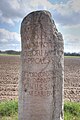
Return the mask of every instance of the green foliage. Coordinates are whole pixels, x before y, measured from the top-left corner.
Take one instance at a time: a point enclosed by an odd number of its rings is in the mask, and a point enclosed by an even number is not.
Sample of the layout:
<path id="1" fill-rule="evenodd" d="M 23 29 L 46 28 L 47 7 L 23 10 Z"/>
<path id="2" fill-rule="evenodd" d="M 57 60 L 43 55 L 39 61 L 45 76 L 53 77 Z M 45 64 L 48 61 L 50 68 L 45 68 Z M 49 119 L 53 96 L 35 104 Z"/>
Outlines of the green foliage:
<path id="1" fill-rule="evenodd" d="M 16 100 L 12 100 L 10 101 L 1 102 L 0 104 L 0 120 L 18 120 L 18 101 Z M 64 107 L 64 120 L 80 120 L 80 103 L 74 102 L 65 102 Z"/>
<path id="2" fill-rule="evenodd" d="M 0 103 L 0 116 L 8 116 L 16 114 L 18 110 L 18 104 L 17 100 L 13 100 L 15 101 L 12 100 L 11 101 L 7 101 L 3 102 Z"/>
<path id="3" fill-rule="evenodd" d="M 74 102 L 65 102 L 64 109 L 64 120 L 80 120 L 80 103 Z"/>

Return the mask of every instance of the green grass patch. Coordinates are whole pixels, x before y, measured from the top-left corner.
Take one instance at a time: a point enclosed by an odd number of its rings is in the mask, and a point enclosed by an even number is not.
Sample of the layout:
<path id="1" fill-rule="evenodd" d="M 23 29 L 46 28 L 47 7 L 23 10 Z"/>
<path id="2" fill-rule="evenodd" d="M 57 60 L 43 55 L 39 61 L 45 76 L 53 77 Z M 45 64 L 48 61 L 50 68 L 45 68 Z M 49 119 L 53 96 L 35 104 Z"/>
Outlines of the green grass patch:
<path id="1" fill-rule="evenodd" d="M 0 120 L 17 120 L 18 118 L 17 116 L 18 116 L 18 101 L 17 100 L 5 101 L 0 103 Z M 12 119 L 13 118 L 13 119 Z M 15 119 L 14 119 L 15 118 Z"/>
<path id="2" fill-rule="evenodd" d="M 0 54 L 0 56 L 19 56 L 21 55 L 13 54 Z"/>
<path id="3" fill-rule="evenodd" d="M 65 102 L 64 107 L 64 120 L 80 120 L 80 103 L 74 102 Z"/>
<path id="4" fill-rule="evenodd" d="M 64 56 L 64 58 L 80 58 L 80 56 Z"/>
<path id="5" fill-rule="evenodd" d="M 12 100 L 10 101 L 5 101 L 0 103 L 0 120 L 18 120 L 18 101 L 16 100 Z M 65 102 L 64 107 L 64 120 L 80 120 L 80 103 L 74 102 Z"/>

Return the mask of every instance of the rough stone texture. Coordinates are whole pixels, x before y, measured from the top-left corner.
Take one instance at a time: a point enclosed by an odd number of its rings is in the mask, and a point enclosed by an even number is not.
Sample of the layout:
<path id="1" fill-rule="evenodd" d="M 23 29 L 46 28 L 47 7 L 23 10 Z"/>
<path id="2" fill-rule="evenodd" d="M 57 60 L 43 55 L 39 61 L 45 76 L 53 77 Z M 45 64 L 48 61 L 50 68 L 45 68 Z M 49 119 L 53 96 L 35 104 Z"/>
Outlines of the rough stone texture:
<path id="1" fill-rule="evenodd" d="M 51 17 L 51 15 L 49 12 L 45 11 L 37 11 L 31 13 L 23 19 L 21 26 L 21 33 L 22 47 L 21 62 L 22 60 L 21 71 L 21 79 L 19 83 L 19 120 L 63 120 L 63 76 L 64 72 L 63 67 L 64 67 L 63 62 L 63 41 L 62 36 L 58 31 L 56 28 L 55 24 Z"/>

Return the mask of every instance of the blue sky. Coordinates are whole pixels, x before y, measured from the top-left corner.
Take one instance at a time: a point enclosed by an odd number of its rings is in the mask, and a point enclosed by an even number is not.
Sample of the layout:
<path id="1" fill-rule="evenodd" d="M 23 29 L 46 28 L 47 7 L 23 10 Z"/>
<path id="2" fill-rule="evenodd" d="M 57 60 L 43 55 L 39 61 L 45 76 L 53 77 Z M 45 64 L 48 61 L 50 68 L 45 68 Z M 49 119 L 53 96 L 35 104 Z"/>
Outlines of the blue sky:
<path id="1" fill-rule="evenodd" d="M 55 22 L 57 27 L 58 31 L 62 33 L 64 40 L 64 51 L 67 52 L 80 52 L 80 0 L 0 0 L 0 50 L 11 50 L 9 49 L 16 50 L 21 50 L 21 45 L 20 30 L 21 22 L 24 17 L 29 13 L 36 10 L 46 10 L 50 11 Z"/>

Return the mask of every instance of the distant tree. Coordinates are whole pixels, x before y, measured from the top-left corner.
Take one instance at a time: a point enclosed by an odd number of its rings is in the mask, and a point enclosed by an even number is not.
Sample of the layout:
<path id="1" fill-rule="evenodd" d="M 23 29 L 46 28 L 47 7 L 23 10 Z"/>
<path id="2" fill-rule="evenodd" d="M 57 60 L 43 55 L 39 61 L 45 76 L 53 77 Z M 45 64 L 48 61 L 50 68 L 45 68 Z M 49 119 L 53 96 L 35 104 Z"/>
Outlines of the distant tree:
<path id="1" fill-rule="evenodd" d="M 10 54 L 19 55 L 20 53 L 20 51 L 8 50 L 5 51 L 6 54 Z"/>
<path id="2" fill-rule="evenodd" d="M 69 53 L 64 53 L 65 56 L 80 56 L 80 53 L 71 53 L 67 52 Z"/>

